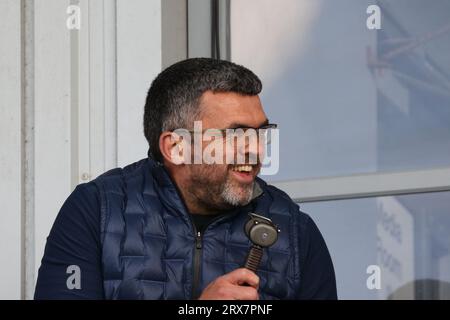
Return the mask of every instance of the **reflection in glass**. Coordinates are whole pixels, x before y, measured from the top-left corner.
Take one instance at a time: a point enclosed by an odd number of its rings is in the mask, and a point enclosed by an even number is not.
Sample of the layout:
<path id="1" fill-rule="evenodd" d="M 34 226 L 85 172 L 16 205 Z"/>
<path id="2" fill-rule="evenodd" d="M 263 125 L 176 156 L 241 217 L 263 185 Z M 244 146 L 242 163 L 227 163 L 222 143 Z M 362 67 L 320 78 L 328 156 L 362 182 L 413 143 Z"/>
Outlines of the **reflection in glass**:
<path id="1" fill-rule="evenodd" d="M 450 299 L 450 192 L 431 193 L 346 200 L 329 201 L 301 204 L 301 209 L 311 215 L 318 225 L 326 241 L 333 259 L 338 283 L 338 292 L 340 299 Z M 367 282 L 372 273 L 367 274 L 367 268 L 374 265 L 380 267 L 381 289 L 369 289 Z"/>
<path id="2" fill-rule="evenodd" d="M 237 1 L 231 0 L 231 60 L 249 67 L 262 77 L 263 84 L 262 101 L 270 120 L 280 124 L 280 169 L 279 174 L 265 178 L 274 181 L 388 171 L 425 169 L 450 165 L 450 2 L 446 0 L 434 0 L 432 6 L 428 0 L 379 0 L 344 0 L 340 1 L 318 0 L 279 0 L 275 7 L 272 0 L 255 0 Z M 366 27 L 367 7 L 375 3 L 381 7 L 381 30 L 370 30 Z"/>

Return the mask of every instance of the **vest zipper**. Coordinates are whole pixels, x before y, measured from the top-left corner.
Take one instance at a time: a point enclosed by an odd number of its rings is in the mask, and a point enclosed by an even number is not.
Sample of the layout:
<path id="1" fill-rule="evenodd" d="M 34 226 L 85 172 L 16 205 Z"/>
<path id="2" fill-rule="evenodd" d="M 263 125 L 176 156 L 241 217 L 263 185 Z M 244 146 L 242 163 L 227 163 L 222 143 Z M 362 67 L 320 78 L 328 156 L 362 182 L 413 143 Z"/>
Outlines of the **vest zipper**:
<path id="1" fill-rule="evenodd" d="M 197 299 L 198 297 L 198 291 L 200 272 L 200 267 L 202 248 L 202 235 L 200 231 L 197 231 L 196 234 L 195 241 L 194 262 L 193 272 L 194 272 L 193 276 L 192 295 L 191 293 L 192 299 Z"/>
<path id="2" fill-rule="evenodd" d="M 193 282 L 191 295 L 191 299 L 198 299 L 199 295 L 198 290 L 200 279 L 201 264 L 202 248 L 202 232 L 198 231 L 191 217 L 190 218 L 191 224 L 192 224 L 195 236 L 194 262 L 193 269 Z M 205 233 L 210 226 L 215 222 L 219 220 L 225 220 L 226 217 L 221 216 L 215 219 L 214 219 L 207 224 L 204 228 L 203 233 Z M 234 216 L 239 212 L 237 212 L 227 217 L 230 217 Z"/>

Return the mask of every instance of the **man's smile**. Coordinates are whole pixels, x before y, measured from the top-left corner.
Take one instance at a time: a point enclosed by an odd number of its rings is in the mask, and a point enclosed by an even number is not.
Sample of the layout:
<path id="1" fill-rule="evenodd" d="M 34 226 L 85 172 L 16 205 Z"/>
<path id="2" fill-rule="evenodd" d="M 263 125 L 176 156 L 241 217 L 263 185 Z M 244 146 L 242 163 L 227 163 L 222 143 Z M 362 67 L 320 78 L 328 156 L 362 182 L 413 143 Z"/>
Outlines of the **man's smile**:
<path id="1" fill-rule="evenodd" d="M 231 171 L 233 176 L 238 182 L 246 184 L 249 184 L 253 182 L 258 172 L 258 166 L 252 165 L 232 165 L 230 171 Z"/>

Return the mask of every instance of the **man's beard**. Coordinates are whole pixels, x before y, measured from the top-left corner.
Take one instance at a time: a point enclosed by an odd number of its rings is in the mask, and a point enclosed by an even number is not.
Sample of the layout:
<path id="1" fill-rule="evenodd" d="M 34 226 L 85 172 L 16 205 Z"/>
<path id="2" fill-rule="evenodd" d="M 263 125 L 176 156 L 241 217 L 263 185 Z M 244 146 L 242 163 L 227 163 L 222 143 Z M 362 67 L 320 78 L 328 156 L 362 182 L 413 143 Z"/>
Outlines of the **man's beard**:
<path id="1" fill-rule="evenodd" d="M 228 210 L 240 206 L 245 206 L 252 200 L 254 184 L 254 181 L 248 184 L 239 183 L 232 178 L 230 166 L 228 166 L 224 169 L 222 165 L 191 165 L 191 185 L 188 191 L 192 195 L 205 207 L 211 210 Z"/>
<path id="2" fill-rule="evenodd" d="M 232 206 L 243 206 L 248 204 L 252 199 L 254 184 L 255 182 L 246 185 L 240 186 L 236 186 L 237 182 L 230 181 L 230 176 L 228 175 L 227 179 L 224 184 L 222 189 L 221 196 L 224 202 Z"/>

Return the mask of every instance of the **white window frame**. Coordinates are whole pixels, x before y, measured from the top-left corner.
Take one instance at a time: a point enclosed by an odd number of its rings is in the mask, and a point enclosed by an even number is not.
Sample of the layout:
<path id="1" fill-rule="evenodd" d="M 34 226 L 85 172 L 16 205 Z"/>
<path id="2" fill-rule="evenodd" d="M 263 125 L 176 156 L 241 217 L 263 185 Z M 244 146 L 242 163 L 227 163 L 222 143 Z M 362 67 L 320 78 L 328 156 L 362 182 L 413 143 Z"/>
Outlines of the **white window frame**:
<path id="1" fill-rule="evenodd" d="M 345 176 L 308 179 L 274 182 L 273 185 L 283 190 L 296 202 L 306 202 L 330 200 L 350 199 L 355 198 L 388 196 L 429 192 L 450 191 L 450 168 L 437 168 L 435 169 L 380 173 L 358 174 Z"/>

